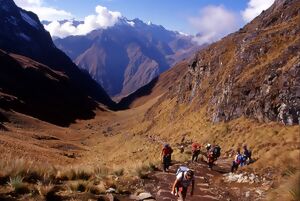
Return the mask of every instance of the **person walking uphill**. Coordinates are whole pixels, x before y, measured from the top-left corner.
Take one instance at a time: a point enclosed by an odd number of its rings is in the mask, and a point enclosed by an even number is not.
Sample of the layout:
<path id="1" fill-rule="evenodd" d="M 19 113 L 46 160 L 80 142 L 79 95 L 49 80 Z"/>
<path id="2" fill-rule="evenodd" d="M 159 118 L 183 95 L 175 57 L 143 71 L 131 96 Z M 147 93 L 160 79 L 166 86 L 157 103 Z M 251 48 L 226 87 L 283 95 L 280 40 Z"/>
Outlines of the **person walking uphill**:
<path id="1" fill-rule="evenodd" d="M 165 144 L 161 152 L 161 157 L 163 164 L 163 170 L 164 172 L 168 171 L 171 161 L 171 156 L 173 152 L 173 150 L 170 146 L 169 144 Z"/>
<path id="2" fill-rule="evenodd" d="M 179 169 L 179 171 L 177 171 L 176 179 L 173 184 L 171 193 L 178 196 L 178 201 L 185 201 L 188 189 L 191 183 L 192 185 L 190 195 L 193 196 L 194 188 L 195 184 L 194 173 L 193 171 L 185 167 L 184 166 L 185 170 L 181 171 L 180 170 L 181 166 Z"/>
<path id="3" fill-rule="evenodd" d="M 240 148 L 238 148 L 236 152 L 237 152 L 234 160 L 232 163 L 231 170 L 232 173 L 236 171 L 237 171 L 238 168 L 243 159 L 243 157 L 241 153 L 240 152 Z"/>
<path id="4" fill-rule="evenodd" d="M 200 149 L 201 147 L 199 143 L 194 142 L 192 145 L 192 162 L 197 162 L 198 161 L 198 157 L 200 153 Z"/>

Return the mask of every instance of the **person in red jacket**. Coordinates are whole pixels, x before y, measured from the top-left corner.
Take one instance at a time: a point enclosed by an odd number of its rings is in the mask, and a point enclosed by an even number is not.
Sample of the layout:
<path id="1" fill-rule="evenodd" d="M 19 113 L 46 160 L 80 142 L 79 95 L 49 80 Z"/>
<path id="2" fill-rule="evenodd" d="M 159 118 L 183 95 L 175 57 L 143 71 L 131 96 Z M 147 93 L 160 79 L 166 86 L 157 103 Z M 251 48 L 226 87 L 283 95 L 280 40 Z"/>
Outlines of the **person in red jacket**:
<path id="1" fill-rule="evenodd" d="M 197 162 L 198 161 L 198 157 L 200 153 L 200 151 L 201 145 L 198 143 L 194 142 L 192 145 L 192 162 L 195 162 L 193 161 Z"/>
<path id="2" fill-rule="evenodd" d="M 165 172 L 169 170 L 169 168 L 171 161 L 171 156 L 173 152 L 173 150 L 170 146 L 169 144 L 165 144 L 161 152 L 161 157 L 163 164 L 163 171 Z"/>

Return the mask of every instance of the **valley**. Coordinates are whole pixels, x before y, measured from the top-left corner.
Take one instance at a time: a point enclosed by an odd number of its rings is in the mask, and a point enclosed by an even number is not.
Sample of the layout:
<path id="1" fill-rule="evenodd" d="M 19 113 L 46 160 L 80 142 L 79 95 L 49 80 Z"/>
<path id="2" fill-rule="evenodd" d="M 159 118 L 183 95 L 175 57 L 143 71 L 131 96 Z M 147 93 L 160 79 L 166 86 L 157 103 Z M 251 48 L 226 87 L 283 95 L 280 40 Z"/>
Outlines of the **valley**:
<path id="1" fill-rule="evenodd" d="M 188 194 L 186 201 L 253 201 L 300 201 L 300 25 L 300 0 L 275 0 L 273 5 L 237 31 L 207 45 L 194 46 L 192 37 L 179 32 L 169 31 L 162 26 L 144 22 L 138 19 L 117 18 L 116 24 L 95 30 L 85 35 L 73 35 L 63 39 L 53 39 L 35 14 L 18 7 L 13 0 L 0 0 L 0 118 L 0 200 L 7 201 L 81 201 L 146 200 L 151 201 L 178 200 L 170 193 L 178 166 L 186 166 L 194 170 L 196 183 L 193 197 Z M 221 155 L 210 169 L 207 164 L 209 152 L 206 148 L 208 144 L 221 146 Z M 237 153 L 245 145 L 251 150 L 253 160 L 243 167 Z M 163 168 L 161 154 L 166 152 L 167 143 L 173 148 L 170 170 Z M 200 159 L 196 162 L 191 162 L 193 142 L 200 143 Z M 97 13 L 105 12 L 106 17 L 115 14 L 98 5 Z M 238 170 L 231 173 L 231 166 L 234 160 L 238 165 Z M 87 21 L 78 21 L 76 29 L 82 27 Z M 69 21 L 57 22 L 58 26 L 68 25 Z M 98 16 L 91 16 L 87 19 L 99 21 Z"/>

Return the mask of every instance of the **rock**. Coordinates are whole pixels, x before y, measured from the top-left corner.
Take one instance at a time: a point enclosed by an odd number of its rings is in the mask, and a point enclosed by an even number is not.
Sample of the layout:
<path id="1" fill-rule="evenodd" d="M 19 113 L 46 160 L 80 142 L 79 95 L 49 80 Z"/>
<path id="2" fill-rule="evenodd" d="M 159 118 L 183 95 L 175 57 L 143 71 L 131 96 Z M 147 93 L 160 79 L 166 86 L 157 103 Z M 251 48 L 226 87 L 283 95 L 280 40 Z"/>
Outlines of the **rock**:
<path id="1" fill-rule="evenodd" d="M 254 191 L 260 196 L 262 196 L 263 192 L 262 190 L 258 189 Z"/>
<path id="2" fill-rule="evenodd" d="M 251 183 L 249 184 L 255 183 L 259 183 L 260 181 L 256 175 L 252 173 L 249 176 L 244 173 L 239 174 L 229 173 L 230 174 L 225 174 L 224 176 L 224 180 L 225 182 L 229 182 L 246 183 Z"/>
<path id="3" fill-rule="evenodd" d="M 140 193 L 139 195 L 132 195 L 131 194 L 130 199 L 133 199 L 141 201 L 153 201 L 156 199 L 150 194 L 152 193 L 146 192 L 142 192 L 144 193 Z"/>
<path id="4" fill-rule="evenodd" d="M 116 189 L 112 188 L 108 188 L 110 189 L 106 190 L 106 193 L 116 193 Z"/>
<path id="5" fill-rule="evenodd" d="M 247 198 L 250 197 L 250 191 L 247 191 L 245 194 L 246 199 Z"/>

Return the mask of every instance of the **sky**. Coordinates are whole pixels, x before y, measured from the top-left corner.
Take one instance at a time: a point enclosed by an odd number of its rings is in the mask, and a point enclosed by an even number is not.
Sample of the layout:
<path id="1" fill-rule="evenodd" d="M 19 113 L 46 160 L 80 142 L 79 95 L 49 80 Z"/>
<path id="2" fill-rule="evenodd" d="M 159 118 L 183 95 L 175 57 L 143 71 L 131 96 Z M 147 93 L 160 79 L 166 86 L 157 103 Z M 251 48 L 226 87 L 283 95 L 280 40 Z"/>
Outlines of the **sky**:
<path id="1" fill-rule="evenodd" d="M 162 25 L 169 30 L 173 30 L 188 34 L 200 34 L 194 39 L 200 44 L 207 42 L 213 42 L 226 35 L 237 30 L 258 15 L 272 4 L 275 0 L 15 0 L 15 3 L 26 10 L 34 11 L 41 20 L 47 20 L 53 22 L 45 27 L 52 36 L 61 37 L 65 37 L 69 35 L 84 35 L 94 29 L 101 28 L 106 28 L 115 24 L 121 16 L 131 20 L 137 17 L 145 22 L 151 21 L 152 23 Z M 69 23 L 61 24 L 56 21 L 64 19 L 73 19 L 85 21 L 80 27 L 76 27 Z"/>

